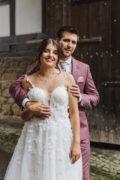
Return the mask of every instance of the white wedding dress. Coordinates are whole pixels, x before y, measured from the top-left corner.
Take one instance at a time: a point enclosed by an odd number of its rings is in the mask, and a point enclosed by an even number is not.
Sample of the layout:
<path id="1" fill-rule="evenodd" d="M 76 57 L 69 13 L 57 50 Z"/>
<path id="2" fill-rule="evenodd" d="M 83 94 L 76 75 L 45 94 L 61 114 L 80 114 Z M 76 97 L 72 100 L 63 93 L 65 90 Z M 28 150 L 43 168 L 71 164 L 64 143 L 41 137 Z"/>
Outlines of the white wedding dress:
<path id="1" fill-rule="evenodd" d="M 21 135 L 19 139 L 12 157 L 5 175 L 4 180 L 82 180 L 82 160 L 81 158 L 72 165 L 69 155 L 73 136 L 68 111 L 69 104 L 68 99 L 68 94 L 66 89 L 63 84 L 54 89 L 49 99 L 51 113 L 50 117 L 40 121 L 37 117 L 33 117 L 30 121 L 25 122 Z M 31 101 L 38 101 L 47 105 L 48 105 L 48 97 L 45 90 L 37 87 L 32 84 L 32 89 L 31 87 L 28 93 L 28 96 Z M 31 83 L 29 79 L 27 80 Z"/>

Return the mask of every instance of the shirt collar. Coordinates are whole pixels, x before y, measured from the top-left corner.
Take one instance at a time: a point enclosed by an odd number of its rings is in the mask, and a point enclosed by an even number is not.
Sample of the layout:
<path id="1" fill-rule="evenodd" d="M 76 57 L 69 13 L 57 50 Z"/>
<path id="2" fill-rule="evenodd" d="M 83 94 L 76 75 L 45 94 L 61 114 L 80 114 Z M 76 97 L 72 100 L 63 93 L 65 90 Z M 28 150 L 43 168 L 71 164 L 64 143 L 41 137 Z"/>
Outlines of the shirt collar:
<path id="1" fill-rule="evenodd" d="M 71 64 L 72 58 L 72 56 L 71 56 L 66 60 L 65 61 L 67 64 Z M 59 62 L 63 62 L 65 60 L 61 60 L 60 58 Z"/>

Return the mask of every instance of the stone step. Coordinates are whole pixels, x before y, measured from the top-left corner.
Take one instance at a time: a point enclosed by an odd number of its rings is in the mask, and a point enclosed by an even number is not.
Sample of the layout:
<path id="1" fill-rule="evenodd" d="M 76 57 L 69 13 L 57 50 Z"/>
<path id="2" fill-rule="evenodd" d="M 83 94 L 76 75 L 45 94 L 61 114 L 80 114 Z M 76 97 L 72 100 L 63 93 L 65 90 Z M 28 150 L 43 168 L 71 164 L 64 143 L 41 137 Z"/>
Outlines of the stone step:
<path id="1" fill-rule="evenodd" d="M 0 133 L 7 135 L 14 135 L 19 136 L 21 132 L 21 128 L 23 127 L 19 126 L 15 127 L 17 125 L 12 126 L 11 124 L 2 123 L 4 124 L 0 123 Z"/>
<path id="2" fill-rule="evenodd" d="M 13 124 L 13 125 L 16 124 L 23 124 L 24 123 L 20 116 L 12 115 L 14 116 L 8 115 L 4 115 L 0 114 L 0 123 Z"/>

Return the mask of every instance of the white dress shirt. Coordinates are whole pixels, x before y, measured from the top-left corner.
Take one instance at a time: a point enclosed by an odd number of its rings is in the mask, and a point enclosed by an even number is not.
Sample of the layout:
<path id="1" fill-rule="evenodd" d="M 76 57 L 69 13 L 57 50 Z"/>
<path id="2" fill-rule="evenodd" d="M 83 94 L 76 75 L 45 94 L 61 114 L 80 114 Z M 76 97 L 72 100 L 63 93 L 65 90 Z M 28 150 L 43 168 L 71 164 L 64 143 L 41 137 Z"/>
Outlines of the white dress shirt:
<path id="1" fill-rule="evenodd" d="M 25 104 L 30 101 L 29 98 L 25 98 L 22 102 L 22 107 L 25 108 Z"/>
<path id="2" fill-rule="evenodd" d="M 60 64 L 61 62 L 65 62 L 66 63 L 65 68 L 66 72 L 67 72 L 71 73 L 72 71 L 72 57 L 71 56 L 66 60 L 65 61 L 60 59 L 59 62 L 58 66 L 61 71 L 62 71 L 62 68 Z"/>
<path id="3" fill-rule="evenodd" d="M 71 56 L 66 60 L 65 60 L 66 63 L 65 68 L 66 72 L 72 73 L 72 57 Z M 64 60 L 59 59 L 61 60 L 59 60 L 60 63 L 58 65 L 59 68 L 62 72 L 62 68 L 60 64 L 62 62 L 64 62 Z M 80 93 L 80 97 L 78 102 L 80 103 L 82 99 L 82 95 Z"/>

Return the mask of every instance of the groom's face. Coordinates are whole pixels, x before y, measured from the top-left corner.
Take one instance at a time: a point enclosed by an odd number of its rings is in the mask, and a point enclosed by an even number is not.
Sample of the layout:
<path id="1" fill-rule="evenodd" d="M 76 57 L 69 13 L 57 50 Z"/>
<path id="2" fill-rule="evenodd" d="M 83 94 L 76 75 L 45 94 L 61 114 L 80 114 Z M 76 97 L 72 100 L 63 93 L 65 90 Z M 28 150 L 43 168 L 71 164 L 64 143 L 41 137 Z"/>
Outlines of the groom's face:
<path id="1" fill-rule="evenodd" d="M 66 32 L 63 32 L 61 39 L 58 40 L 58 41 L 60 45 L 61 51 L 61 55 L 65 57 L 66 58 L 68 58 L 72 55 L 76 48 L 78 39 L 78 36 L 75 34 L 68 32 L 64 31 Z"/>

